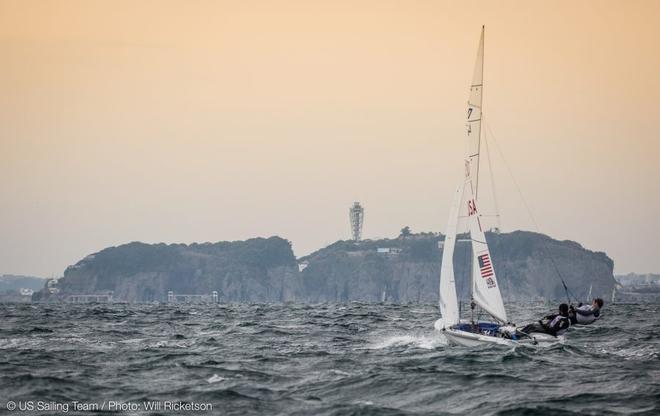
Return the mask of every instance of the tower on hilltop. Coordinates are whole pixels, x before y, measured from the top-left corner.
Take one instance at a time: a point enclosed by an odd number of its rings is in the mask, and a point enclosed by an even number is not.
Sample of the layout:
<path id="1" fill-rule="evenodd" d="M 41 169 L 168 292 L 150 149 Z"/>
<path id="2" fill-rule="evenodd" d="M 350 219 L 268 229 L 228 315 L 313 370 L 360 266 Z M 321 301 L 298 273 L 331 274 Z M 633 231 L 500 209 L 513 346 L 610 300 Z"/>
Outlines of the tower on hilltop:
<path id="1" fill-rule="evenodd" d="M 351 229 L 352 239 L 355 241 L 360 241 L 362 237 L 362 232 L 364 221 L 364 209 L 359 202 L 354 202 L 353 206 L 349 210 L 349 216 Z"/>

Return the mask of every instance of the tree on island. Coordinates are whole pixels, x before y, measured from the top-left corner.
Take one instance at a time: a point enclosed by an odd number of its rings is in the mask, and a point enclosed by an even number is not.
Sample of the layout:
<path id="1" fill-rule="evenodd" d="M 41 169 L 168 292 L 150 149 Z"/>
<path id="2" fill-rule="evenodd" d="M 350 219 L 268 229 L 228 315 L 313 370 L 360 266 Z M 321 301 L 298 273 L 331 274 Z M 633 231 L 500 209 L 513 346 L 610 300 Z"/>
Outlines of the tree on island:
<path id="1" fill-rule="evenodd" d="M 405 227 L 401 229 L 399 238 L 400 237 L 403 238 L 409 237 L 412 233 L 412 232 L 409 226 L 405 226 Z"/>

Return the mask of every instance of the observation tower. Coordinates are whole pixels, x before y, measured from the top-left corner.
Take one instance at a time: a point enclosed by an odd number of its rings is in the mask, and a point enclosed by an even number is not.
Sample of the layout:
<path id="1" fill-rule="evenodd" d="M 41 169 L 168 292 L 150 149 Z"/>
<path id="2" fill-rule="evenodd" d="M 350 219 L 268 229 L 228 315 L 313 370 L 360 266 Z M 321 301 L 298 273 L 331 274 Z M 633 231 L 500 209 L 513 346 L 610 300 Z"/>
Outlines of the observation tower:
<path id="1" fill-rule="evenodd" d="M 349 215 L 350 223 L 352 238 L 355 241 L 360 241 L 362 237 L 362 232 L 364 221 L 364 209 L 359 202 L 354 202 L 353 206 L 349 210 Z"/>

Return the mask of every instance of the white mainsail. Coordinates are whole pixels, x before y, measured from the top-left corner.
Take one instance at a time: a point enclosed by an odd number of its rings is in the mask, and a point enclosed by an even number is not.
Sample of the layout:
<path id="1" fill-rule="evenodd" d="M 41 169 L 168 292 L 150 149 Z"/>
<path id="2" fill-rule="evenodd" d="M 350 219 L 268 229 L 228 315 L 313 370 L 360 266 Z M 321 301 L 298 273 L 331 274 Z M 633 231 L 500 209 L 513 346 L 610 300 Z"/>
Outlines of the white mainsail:
<path id="1" fill-rule="evenodd" d="M 495 319 L 503 323 L 508 321 L 488 246 L 482 226 L 480 214 L 476 206 L 479 169 L 480 137 L 481 129 L 483 79 L 484 28 L 482 30 L 468 103 L 467 122 L 468 147 L 465 159 L 465 177 L 458 188 L 450 212 L 443 251 L 440 284 L 440 305 L 444 326 L 448 327 L 459 322 L 459 313 L 454 276 L 453 257 L 458 220 L 459 216 L 467 214 L 472 248 L 472 282 L 471 286 L 472 300 Z"/>
<path id="2" fill-rule="evenodd" d="M 453 259 L 460 204 L 463 198 L 464 186 L 463 180 L 457 189 L 451 208 L 443 247 L 443 253 L 441 267 L 439 291 L 440 307 L 443 320 L 445 326 L 451 326 L 459 323 L 459 312 L 455 281 Z"/>
<path id="3" fill-rule="evenodd" d="M 468 208 L 470 235 L 472 246 L 472 298 L 475 303 L 497 320 L 503 323 L 507 323 L 508 321 L 506 312 L 499 288 L 492 259 L 481 223 L 481 219 L 477 207 L 471 181 L 466 186 L 468 198 Z"/>
<path id="4" fill-rule="evenodd" d="M 482 27 L 468 103 L 467 120 L 468 148 L 466 158 L 466 189 L 469 228 L 472 245 L 472 283 L 471 288 L 473 301 L 497 320 L 504 323 L 508 322 L 506 313 L 497 281 L 494 268 L 476 204 L 478 193 L 479 163 L 481 136 L 483 88 L 484 42 L 484 36 L 485 28 Z"/>

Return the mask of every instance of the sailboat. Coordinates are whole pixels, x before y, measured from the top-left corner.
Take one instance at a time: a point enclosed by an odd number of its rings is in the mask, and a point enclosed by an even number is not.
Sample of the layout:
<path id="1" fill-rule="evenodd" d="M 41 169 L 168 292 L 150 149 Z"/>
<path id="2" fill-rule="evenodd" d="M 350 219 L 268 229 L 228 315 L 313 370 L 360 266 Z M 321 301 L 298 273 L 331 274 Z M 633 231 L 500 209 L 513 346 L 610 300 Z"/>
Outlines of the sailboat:
<path id="1" fill-rule="evenodd" d="M 465 173 L 454 195 L 453 202 L 451 206 L 443 249 L 440 278 L 440 308 L 442 317 L 435 322 L 434 327 L 443 333 L 451 345 L 474 346 L 492 343 L 506 345 L 514 345 L 518 343 L 537 343 L 557 342 L 558 338 L 548 334 L 523 334 L 510 323 L 505 309 L 483 226 L 482 215 L 477 204 L 482 114 L 484 47 L 484 36 L 485 28 L 482 27 L 476 62 L 471 86 L 467 112 L 467 133 L 468 143 L 465 158 Z M 471 316 L 469 320 L 460 319 L 454 272 L 453 257 L 456 239 L 459 217 L 467 217 L 469 235 L 472 249 L 471 265 Z M 474 310 L 477 306 L 493 318 L 493 321 L 474 321 Z"/>

